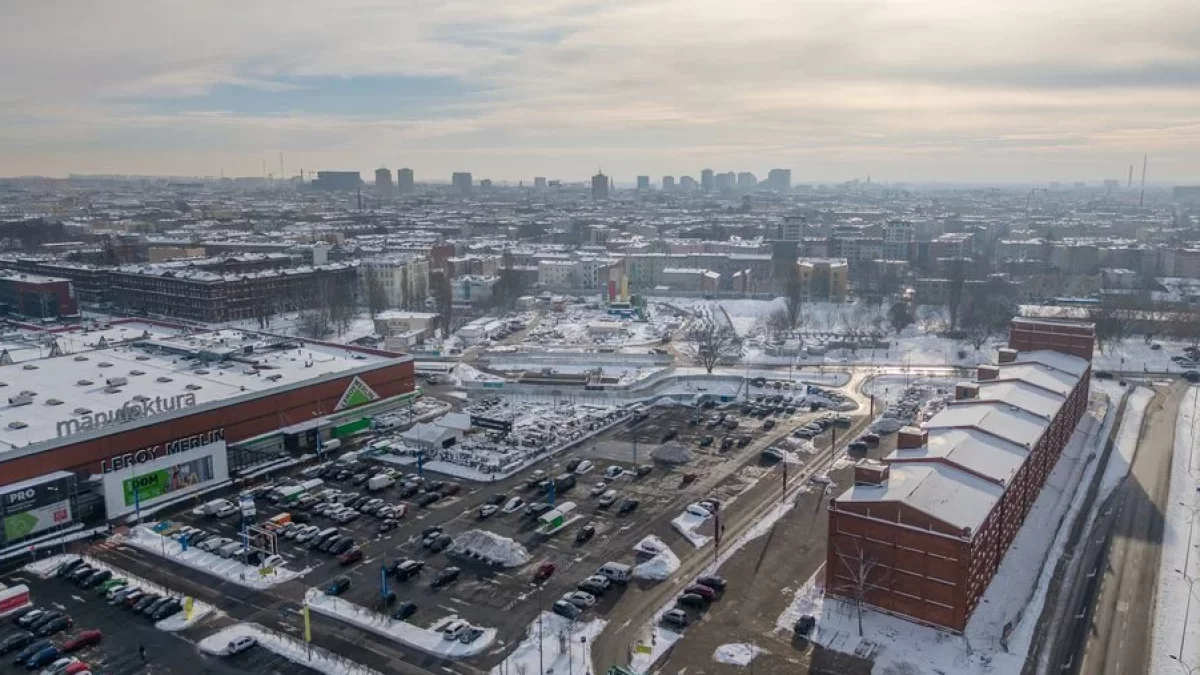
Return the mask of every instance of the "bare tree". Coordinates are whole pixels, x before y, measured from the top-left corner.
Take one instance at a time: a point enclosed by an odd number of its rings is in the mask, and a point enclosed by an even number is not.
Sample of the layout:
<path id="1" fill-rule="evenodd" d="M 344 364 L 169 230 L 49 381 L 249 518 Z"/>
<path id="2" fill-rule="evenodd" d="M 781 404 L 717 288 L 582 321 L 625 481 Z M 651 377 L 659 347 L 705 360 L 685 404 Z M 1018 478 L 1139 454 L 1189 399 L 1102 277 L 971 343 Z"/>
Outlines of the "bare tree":
<path id="1" fill-rule="evenodd" d="M 740 354 L 741 341 L 731 326 L 720 324 L 712 319 L 704 319 L 691 331 L 689 342 L 683 345 L 680 351 L 705 369 L 707 373 L 711 374 L 715 366 L 723 360 L 735 358 Z"/>
<path id="2" fill-rule="evenodd" d="M 389 303 L 387 292 L 379 273 L 375 270 L 370 270 L 368 273 L 366 293 L 366 299 L 369 313 L 373 320 L 379 313 L 388 308 Z"/>
<path id="3" fill-rule="evenodd" d="M 912 309 L 908 303 L 904 301 L 897 301 L 892 304 L 888 311 L 888 322 L 894 333 L 898 334 L 906 328 L 914 323 L 914 318 Z"/>
<path id="4" fill-rule="evenodd" d="M 452 332 L 451 328 L 453 317 L 453 295 L 450 278 L 445 270 L 439 270 L 430 276 L 431 290 L 444 336 L 448 337 Z"/>
<path id="5" fill-rule="evenodd" d="M 799 271 L 796 266 L 792 266 L 791 272 L 784 286 L 784 299 L 788 331 L 799 330 L 805 318 L 803 311 L 804 291 Z"/>
<path id="6" fill-rule="evenodd" d="M 867 602 L 868 595 L 875 590 L 882 590 L 891 570 L 881 563 L 879 556 L 873 551 L 865 550 L 858 541 L 854 541 L 853 547 L 848 551 L 840 545 L 835 545 L 839 566 L 835 578 L 840 582 L 836 592 L 849 599 L 856 611 L 860 637 L 864 634 L 863 623 L 863 615 Z"/>
<path id="7" fill-rule="evenodd" d="M 302 336 L 314 339 L 322 339 L 328 336 L 331 332 L 328 312 L 324 308 L 316 307 L 301 311 L 298 317 L 297 330 Z"/>
<path id="8" fill-rule="evenodd" d="M 1088 319 L 1095 325 L 1095 338 L 1097 346 L 1101 352 L 1108 352 L 1126 338 L 1130 332 L 1130 323 L 1126 320 L 1124 311 L 1115 307 L 1103 305 L 1099 307 L 1090 309 L 1088 313 Z"/>

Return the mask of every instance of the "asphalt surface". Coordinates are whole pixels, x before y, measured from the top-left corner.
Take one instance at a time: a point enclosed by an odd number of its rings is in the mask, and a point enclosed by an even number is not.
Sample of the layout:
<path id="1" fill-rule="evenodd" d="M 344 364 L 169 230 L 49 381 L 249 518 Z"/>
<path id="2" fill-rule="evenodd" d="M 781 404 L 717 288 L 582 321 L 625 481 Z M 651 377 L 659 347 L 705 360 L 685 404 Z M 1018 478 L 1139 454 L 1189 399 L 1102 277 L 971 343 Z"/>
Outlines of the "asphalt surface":
<path id="1" fill-rule="evenodd" d="M 1152 638 L 1154 605 L 1163 531 L 1163 515 L 1169 491 L 1170 473 L 1176 418 L 1186 383 L 1179 382 L 1171 387 L 1169 396 L 1158 396 L 1149 405 L 1142 435 L 1129 478 L 1121 486 L 1102 523 L 1107 530 L 1101 533 L 1093 531 L 1093 543 L 1103 533 L 1109 545 L 1088 634 L 1085 653 L 1075 672 L 1118 675 L 1147 672 Z"/>

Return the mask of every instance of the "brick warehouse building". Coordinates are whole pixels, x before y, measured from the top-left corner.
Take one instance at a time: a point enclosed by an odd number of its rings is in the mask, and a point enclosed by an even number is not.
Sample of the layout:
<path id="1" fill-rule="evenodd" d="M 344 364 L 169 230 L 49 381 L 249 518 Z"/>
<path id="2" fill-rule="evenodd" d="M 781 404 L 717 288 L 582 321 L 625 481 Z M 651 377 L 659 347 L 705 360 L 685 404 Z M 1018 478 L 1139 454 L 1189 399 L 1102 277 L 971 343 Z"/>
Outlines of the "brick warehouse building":
<path id="1" fill-rule="evenodd" d="M 862 460 L 855 466 L 855 485 L 830 501 L 825 584 L 829 594 L 852 598 L 861 595 L 865 605 L 961 633 L 1087 407 L 1091 369 L 1092 325 L 1018 319 L 1010 325 L 1010 348 L 1001 350 L 999 364 L 979 366 L 976 382 L 957 385 L 955 399 L 920 428 L 906 427 L 899 432 L 896 450 L 880 462 Z"/>
<path id="2" fill-rule="evenodd" d="M 104 330 L 55 333 L 62 354 L 0 365 L 8 405 L 0 404 L 0 500 L 16 491 L 32 490 L 53 476 L 66 475 L 78 502 L 72 502 L 65 525 L 77 520 L 79 504 L 90 500 L 94 514 L 101 503 L 110 519 L 228 481 L 240 469 L 320 450 L 321 443 L 363 428 L 371 416 L 400 405 L 414 392 L 414 365 L 410 355 L 233 330 L 199 332 L 143 322 L 115 322 Z M 131 500 L 129 485 L 168 480 L 172 484 L 152 487 Z"/>

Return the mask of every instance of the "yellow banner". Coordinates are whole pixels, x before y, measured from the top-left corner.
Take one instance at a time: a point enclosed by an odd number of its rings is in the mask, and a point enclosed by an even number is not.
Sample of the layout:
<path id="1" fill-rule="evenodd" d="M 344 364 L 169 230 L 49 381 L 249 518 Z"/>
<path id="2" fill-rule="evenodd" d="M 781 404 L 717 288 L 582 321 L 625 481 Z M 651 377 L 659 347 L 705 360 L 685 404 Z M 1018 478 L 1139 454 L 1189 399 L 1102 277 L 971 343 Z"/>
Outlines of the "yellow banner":
<path id="1" fill-rule="evenodd" d="M 304 639 L 306 643 L 311 643 L 311 627 L 309 607 L 306 605 L 302 607 L 302 613 L 304 621 Z"/>
<path id="2" fill-rule="evenodd" d="M 188 596 L 189 597 L 185 597 L 184 603 L 185 619 L 190 621 L 192 614 L 194 601 L 192 597 Z"/>

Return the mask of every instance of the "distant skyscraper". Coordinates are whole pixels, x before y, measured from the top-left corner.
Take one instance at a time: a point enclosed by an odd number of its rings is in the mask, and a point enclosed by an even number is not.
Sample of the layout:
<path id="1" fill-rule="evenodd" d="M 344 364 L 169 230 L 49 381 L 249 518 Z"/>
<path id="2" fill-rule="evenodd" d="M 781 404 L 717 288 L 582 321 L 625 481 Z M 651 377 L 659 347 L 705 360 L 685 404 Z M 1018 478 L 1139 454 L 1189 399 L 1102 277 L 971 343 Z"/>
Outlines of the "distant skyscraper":
<path id="1" fill-rule="evenodd" d="M 703 169 L 701 173 L 701 178 L 700 183 L 701 187 L 704 192 L 711 192 L 714 188 L 714 173 L 712 169 Z"/>
<path id="2" fill-rule="evenodd" d="M 737 174 L 737 187 L 743 190 L 747 190 L 755 188 L 757 184 L 757 178 L 752 172 L 741 172 Z"/>
<path id="3" fill-rule="evenodd" d="M 591 178 L 592 192 L 592 198 L 595 200 L 603 200 L 608 198 L 609 194 L 609 178 L 602 173 L 598 173 Z"/>
<path id="4" fill-rule="evenodd" d="M 675 177 L 671 176 L 663 176 L 662 181 L 662 187 L 663 191 L 672 191 L 676 188 Z"/>
<path id="5" fill-rule="evenodd" d="M 538 190 L 542 190 L 546 189 L 547 185 L 547 179 L 544 177 L 534 177 L 534 188 Z"/>
<path id="6" fill-rule="evenodd" d="M 456 172 L 452 174 L 452 185 L 455 191 L 462 195 L 466 195 L 472 193 L 473 183 L 472 173 L 468 172 Z"/>
<path id="7" fill-rule="evenodd" d="M 646 191 L 650 190 L 650 177 L 645 175 L 637 176 L 637 189 L 640 191 Z"/>
<path id="8" fill-rule="evenodd" d="M 686 175 L 679 178 L 679 185 L 681 190 L 686 191 L 695 191 L 698 186 L 697 182 L 693 177 Z"/>
<path id="9" fill-rule="evenodd" d="M 492 188 L 493 184 L 492 179 L 481 179 L 480 183 L 480 187 L 482 191 L 488 191 Z"/>
<path id="10" fill-rule="evenodd" d="M 725 172 L 715 175 L 715 189 L 718 191 L 723 191 L 732 190 L 736 183 L 736 175 L 732 172 Z"/>
<path id="11" fill-rule="evenodd" d="M 414 173 L 412 169 L 408 168 L 402 168 L 397 171 L 397 186 L 400 194 L 409 194 L 413 193 L 415 189 L 414 178 Z"/>
<path id="12" fill-rule="evenodd" d="M 381 195 L 390 195 L 393 191 L 393 184 L 392 175 L 390 169 L 384 168 L 378 168 L 375 172 L 375 187 L 377 192 Z"/>
<path id="13" fill-rule="evenodd" d="M 355 171 L 318 171 L 316 180 L 312 182 L 312 188 L 322 190 L 355 190 L 361 187 L 362 181 L 359 172 Z"/>
<path id="14" fill-rule="evenodd" d="M 768 175 L 767 183 L 769 188 L 780 192 L 789 192 L 791 188 L 791 169 L 771 169 Z"/>

